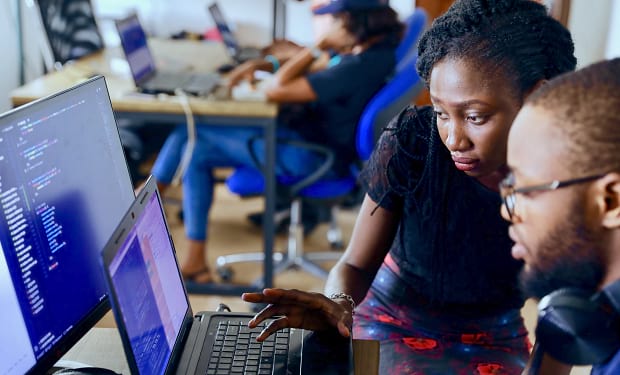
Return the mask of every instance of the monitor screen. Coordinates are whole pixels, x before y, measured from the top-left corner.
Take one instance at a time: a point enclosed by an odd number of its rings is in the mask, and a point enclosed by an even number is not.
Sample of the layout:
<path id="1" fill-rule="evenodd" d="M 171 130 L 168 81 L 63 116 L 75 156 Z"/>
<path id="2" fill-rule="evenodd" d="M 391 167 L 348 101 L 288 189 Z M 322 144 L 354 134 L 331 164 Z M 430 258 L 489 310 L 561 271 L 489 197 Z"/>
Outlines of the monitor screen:
<path id="1" fill-rule="evenodd" d="M 104 274 L 98 262 L 99 253 L 135 198 L 104 78 L 98 77 L 65 91 L 21 107 L 0 116 L 0 296 L 3 331 L 0 337 L 0 374 L 39 373 L 48 368 L 109 310 Z"/>
<path id="2" fill-rule="evenodd" d="M 146 34 L 139 21 L 138 16 L 134 14 L 124 19 L 116 21 L 116 25 L 123 50 L 131 72 L 135 82 L 139 83 L 150 76 L 155 72 L 155 61 L 148 47 Z"/>

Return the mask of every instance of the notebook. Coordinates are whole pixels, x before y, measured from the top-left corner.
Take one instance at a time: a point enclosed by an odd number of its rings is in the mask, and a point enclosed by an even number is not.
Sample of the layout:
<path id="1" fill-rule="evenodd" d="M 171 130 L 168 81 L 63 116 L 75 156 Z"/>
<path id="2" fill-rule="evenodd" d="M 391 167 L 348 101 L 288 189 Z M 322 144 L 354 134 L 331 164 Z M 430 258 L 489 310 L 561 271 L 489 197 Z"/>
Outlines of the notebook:
<path id="1" fill-rule="evenodd" d="M 352 340 L 343 338 L 334 333 L 316 333 L 299 329 L 282 330 L 261 344 L 255 340 L 261 329 L 248 329 L 247 324 L 253 315 L 248 313 L 204 312 L 192 313 L 176 259 L 173 245 L 154 179 L 150 178 L 122 220 L 102 252 L 102 256 L 112 307 L 132 374 L 323 374 L 353 374 Z"/>
<path id="2" fill-rule="evenodd" d="M 222 38 L 224 44 L 229 55 L 235 62 L 240 63 L 253 59 L 261 58 L 262 54 L 260 49 L 253 47 L 241 47 L 238 42 L 227 23 L 217 3 L 215 2 L 208 6 L 208 10 Z"/>
<path id="3" fill-rule="evenodd" d="M 175 94 L 176 89 L 181 89 L 190 95 L 204 96 L 210 93 L 220 82 L 220 76 L 216 73 L 196 73 L 177 71 L 173 72 L 161 71 L 156 68 L 155 61 L 151 52 L 148 47 L 146 35 L 136 14 L 132 14 L 125 18 L 115 21 L 116 27 L 118 31 L 122 48 L 126 57 L 136 87 L 142 92 L 154 94 L 162 93 L 169 94 Z"/>

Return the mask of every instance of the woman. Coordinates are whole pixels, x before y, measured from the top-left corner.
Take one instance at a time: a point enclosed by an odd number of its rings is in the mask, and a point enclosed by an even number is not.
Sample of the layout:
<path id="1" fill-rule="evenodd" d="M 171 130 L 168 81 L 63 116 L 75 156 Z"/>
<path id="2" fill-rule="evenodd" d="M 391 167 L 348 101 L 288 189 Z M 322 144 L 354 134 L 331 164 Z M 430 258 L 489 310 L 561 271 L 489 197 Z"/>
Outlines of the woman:
<path id="1" fill-rule="evenodd" d="M 331 1 L 332 5 L 341 5 L 335 17 L 334 26 L 314 48 L 303 48 L 285 62 L 273 55 L 243 64 L 230 74 L 230 84 L 234 85 L 244 78 L 252 79 L 255 70 L 277 71 L 265 94 L 270 101 L 282 103 L 277 134 L 278 138 L 316 142 L 332 148 L 337 153 L 338 167 L 346 167 L 355 157 L 354 141 L 355 127 L 366 103 L 383 84 L 395 66 L 394 52 L 400 38 L 402 27 L 394 11 L 381 0 L 360 1 Z M 255 166 L 248 147 L 248 139 L 261 135 L 260 127 L 208 126 L 218 124 L 202 124 L 196 127 L 196 141 L 192 156 L 183 177 L 183 205 L 185 228 L 190 250 L 181 268 L 184 279 L 200 283 L 213 281 L 206 260 L 207 219 L 212 200 L 214 180 L 211 169 L 219 167 Z M 152 170 L 162 194 L 171 182 L 179 164 L 188 138 L 185 126 L 181 126 L 172 133 L 164 145 Z M 316 170 L 322 162 L 320 157 L 307 150 L 292 146 L 278 145 L 276 152 L 276 173 L 305 176 Z M 342 53 L 338 62 L 327 66 L 327 50 Z M 256 142 L 256 150 L 263 148 L 262 142 Z"/>
<path id="2" fill-rule="evenodd" d="M 517 277 L 521 265 L 511 258 L 507 225 L 499 215 L 500 199 L 497 187 L 505 172 L 507 134 L 512 122 L 527 95 L 546 80 L 574 68 L 573 44 L 569 32 L 547 14 L 544 6 L 529 0 L 463 0 L 457 2 L 424 34 L 419 43 L 417 70 L 430 87 L 432 107 L 406 109 L 386 128 L 362 176 L 368 190 L 346 252 L 330 273 L 324 295 L 276 289 L 243 295 L 246 301 L 272 304 L 258 314 L 250 325 L 254 325 L 271 316 L 280 315 L 258 338 L 263 339 L 278 329 L 289 326 L 320 329 L 335 327 L 346 337 L 353 322 L 353 337 L 381 340 L 380 373 L 446 374 L 485 373 L 520 374 L 528 358 L 527 333 L 520 315 L 523 300 L 518 290 Z"/>

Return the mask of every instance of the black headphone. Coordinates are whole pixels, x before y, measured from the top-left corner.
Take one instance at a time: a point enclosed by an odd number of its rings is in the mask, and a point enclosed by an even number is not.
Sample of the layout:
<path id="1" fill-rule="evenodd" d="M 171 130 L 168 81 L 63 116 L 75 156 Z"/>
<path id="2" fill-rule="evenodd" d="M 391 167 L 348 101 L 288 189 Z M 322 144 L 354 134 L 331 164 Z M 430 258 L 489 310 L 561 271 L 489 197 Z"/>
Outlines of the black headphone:
<path id="1" fill-rule="evenodd" d="M 542 298 L 538 305 L 538 321 L 536 329 L 536 339 L 542 350 L 563 363 L 575 365 L 585 365 L 600 364 L 605 362 L 620 349 L 620 280 L 617 280 L 599 292 L 593 295 L 586 291 L 574 288 L 559 289 Z"/>

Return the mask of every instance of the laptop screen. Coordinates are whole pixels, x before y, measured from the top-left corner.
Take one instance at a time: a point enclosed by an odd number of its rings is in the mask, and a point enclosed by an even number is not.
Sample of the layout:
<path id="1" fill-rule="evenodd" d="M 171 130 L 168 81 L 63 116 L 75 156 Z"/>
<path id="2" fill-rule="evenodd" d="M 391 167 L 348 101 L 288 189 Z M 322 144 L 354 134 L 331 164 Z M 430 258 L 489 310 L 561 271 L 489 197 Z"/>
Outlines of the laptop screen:
<path id="1" fill-rule="evenodd" d="M 234 57 L 239 51 L 239 46 L 236 39 L 234 35 L 230 29 L 217 3 L 212 3 L 208 8 L 210 14 L 219 32 L 223 42 L 225 45 L 230 55 Z"/>
<path id="2" fill-rule="evenodd" d="M 99 263 L 99 252 L 134 199 L 132 186 L 104 79 L 99 77 L 61 93 L 21 107 L 0 116 L 0 301 L 3 327 L 0 336 L 0 374 L 43 373 L 109 310 L 104 276 Z"/>
<path id="3" fill-rule="evenodd" d="M 157 193 L 146 197 L 148 200 L 123 241 L 118 246 L 114 256 L 109 263 L 108 273 L 129 341 L 139 372 L 145 374 L 162 374 L 166 369 L 189 306 L 179 272 L 164 215 Z"/>
<path id="4" fill-rule="evenodd" d="M 140 83 L 146 78 L 154 74 L 156 68 L 154 59 L 148 47 L 146 35 L 139 21 L 138 16 L 134 14 L 124 19 L 116 21 L 116 25 L 123 50 L 135 82 Z"/>

